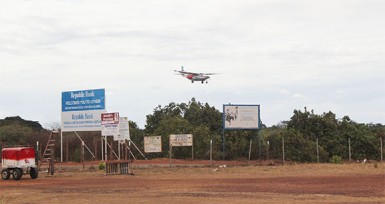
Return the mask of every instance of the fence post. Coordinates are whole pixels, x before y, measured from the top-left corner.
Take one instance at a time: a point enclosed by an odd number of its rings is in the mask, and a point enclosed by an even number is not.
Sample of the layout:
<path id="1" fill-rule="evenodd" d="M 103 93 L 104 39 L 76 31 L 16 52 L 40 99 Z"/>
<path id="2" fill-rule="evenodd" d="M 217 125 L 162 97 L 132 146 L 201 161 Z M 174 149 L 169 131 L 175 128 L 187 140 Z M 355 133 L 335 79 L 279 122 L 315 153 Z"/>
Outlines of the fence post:
<path id="1" fill-rule="evenodd" d="M 351 145 L 350 136 L 348 139 L 349 155 L 349 161 L 351 164 Z"/>
<path id="2" fill-rule="evenodd" d="M 250 139 L 249 150 L 248 160 L 247 165 L 248 165 L 251 158 L 252 144 L 252 139 Z"/>
<path id="3" fill-rule="evenodd" d="M 282 155 L 283 166 L 285 163 L 285 148 L 284 137 L 282 137 L 282 153 L 283 157 Z"/>
<path id="4" fill-rule="evenodd" d="M 212 147 L 213 140 L 211 138 L 210 143 L 210 164 L 212 167 L 212 161 L 213 163 L 212 158 L 213 160 L 212 155 L 212 150 L 213 152 Z"/>
<path id="5" fill-rule="evenodd" d="M 317 163 L 319 163 L 319 151 L 318 140 L 318 136 L 316 139 L 316 144 L 317 158 Z"/>
<path id="6" fill-rule="evenodd" d="M 380 139 L 380 147 L 381 151 L 380 149 L 381 157 L 381 162 L 383 162 L 383 141 L 381 136 Z"/>

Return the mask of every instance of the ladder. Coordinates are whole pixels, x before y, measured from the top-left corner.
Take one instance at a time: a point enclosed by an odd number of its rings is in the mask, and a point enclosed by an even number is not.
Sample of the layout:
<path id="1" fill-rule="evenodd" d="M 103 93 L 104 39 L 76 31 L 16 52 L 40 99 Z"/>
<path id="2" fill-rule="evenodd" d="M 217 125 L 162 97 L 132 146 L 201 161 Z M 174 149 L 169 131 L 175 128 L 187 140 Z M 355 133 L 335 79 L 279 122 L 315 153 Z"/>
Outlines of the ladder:
<path id="1" fill-rule="evenodd" d="M 57 131 L 52 131 L 47 142 L 45 149 L 42 155 L 40 164 L 39 165 L 39 170 L 43 163 L 48 163 L 49 165 L 49 169 L 51 169 L 51 154 L 53 153 L 56 140 L 59 138 L 59 132 Z"/>

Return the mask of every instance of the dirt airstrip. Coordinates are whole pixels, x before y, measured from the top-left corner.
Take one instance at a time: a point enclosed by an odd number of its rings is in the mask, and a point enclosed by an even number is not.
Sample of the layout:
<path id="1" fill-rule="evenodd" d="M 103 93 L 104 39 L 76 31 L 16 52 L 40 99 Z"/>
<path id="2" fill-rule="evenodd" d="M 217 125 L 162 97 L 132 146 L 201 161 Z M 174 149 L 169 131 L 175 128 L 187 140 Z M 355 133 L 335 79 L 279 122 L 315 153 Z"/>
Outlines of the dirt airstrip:
<path id="1" fill-rule="evenodd" d="M 278 165 L 264 165 L 251 163 L 247 166 L 234 162 L 215 162 L 212 166 L 206 161 L 197 161 L 183 162 L 174 160 L 170 168 L 168 160 L 151 160 L 133 162 L 133 175 L 106 175 L 105 172 L 96 170 L 97 163 L 86 163 L 84 171 L 81 164 L 66 164 L 56 165 L 57 171 L 54 176 L 41 172 L 38 178 L 34 180 L 25 174 L 19 181 L 9 180 L 0 180 L 0 204 L 11 203 L 111 203 L 385 203 L 385 164 L 361 163 L 337 165 L 333 164 L 300 164 Z"/>

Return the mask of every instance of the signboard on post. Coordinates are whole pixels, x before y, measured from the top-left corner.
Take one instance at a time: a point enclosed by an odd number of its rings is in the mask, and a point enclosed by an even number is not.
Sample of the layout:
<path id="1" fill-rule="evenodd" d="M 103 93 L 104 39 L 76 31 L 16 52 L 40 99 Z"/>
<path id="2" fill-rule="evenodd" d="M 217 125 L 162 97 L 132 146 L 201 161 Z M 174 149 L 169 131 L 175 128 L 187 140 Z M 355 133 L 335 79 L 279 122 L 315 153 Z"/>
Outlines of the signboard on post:
<path id="1" fill-rule="evenodd" d="M 117 141 L 130 140 L 129 127 L 129 122 L 127 117 L 120 117 L 119 120 L 119 133 L 118 135 L 114 135 L 114 140 Z"/>
<path id="2" fill-rule="evenodd" d="M 223 125 L 224 129 L 260 129 L 260 106 L 258 105 L 223 105 Z"/>
<path id="3" fill-rule="evenodd" d="M 144 137 L 144 151 L 147 153 L 151 153 L 162 152 L 162 147 L 161 136 L 146 136 L 148 137 Z"/>
<path id="4" fill-rule="evenodd" d="M 100 117 L 101 113 L 105 112 L 105 89 L 94 89 L 92 90 L 86 90 L 74 91 L 62 92 L 62 104 L 61 123 L 61 127 L 63 132 L 83 131 L 101 131 L 101 119 Z"/>
<path id="5" fill-rule="evenodd" d="M 193 138 L 192 134 L 177 134 L 173 135 L 170 135 L 169 139 L 170 141 L 170 145 L 173 146 L 192 146 L 193 144 Z"/>
<path id="6" fill-rule="evenodd" d="M 101 116 L 102 132 L 102 136 L 111 136 L 118 135 L 119 133 L 119 113 L 117 112 L 113 113 L 102 113 Z"/>

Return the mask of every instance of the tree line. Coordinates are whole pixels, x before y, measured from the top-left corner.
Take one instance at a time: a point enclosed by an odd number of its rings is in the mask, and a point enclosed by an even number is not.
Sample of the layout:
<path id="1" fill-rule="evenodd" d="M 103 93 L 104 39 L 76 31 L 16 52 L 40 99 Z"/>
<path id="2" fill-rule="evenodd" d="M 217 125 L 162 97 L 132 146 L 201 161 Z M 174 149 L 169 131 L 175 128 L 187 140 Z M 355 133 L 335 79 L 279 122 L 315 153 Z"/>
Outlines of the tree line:
<path id="1" fill-rule="evenodd" d="M 385 126 L 381 124 L 368 124 L 358 123 L 345 116 L 340 119 L 331 111 L 316 115 L 313 110 L 308 111 L 306 107 L 302 110 L 294 110 L 291 118 L 271 127 L 262 124 L 262 128 L 258 130 L 223 130 L 222 112 L 207 103 L 201 103 L 193 98 L 188 102 L 179 104 L 172 102 L 164 106 L 159 105 L 154 109 L 152 114 L 147 115 L 144 129 L 140 129 L 135 122 L 129 120 L 130 134 L 131 139 L 142 153 L 144 149 L 143 136 L 162 136 L 162 152 L 146 154 L 146 158 L 168 157 L 169 152 L 169 134 L 193 134 L 194 146 L 194 159 L 210 159 L 210 140 L 213 145 L 213 158 L 219 160 L 224 158 L 230 160 L 246 159 L 249 154 L 251 140 L 252 144 L 251 159 L 281 159 L 285 153 L 285 159 L 298 162 L 329 162 L 333 156 L 338 156 L 346 160 L 350 158 L 357 160 L 367 159 L 380 160 L 381 156 L 380 149 L 381 144 L 385 139 Z M 44 150 L 50 131 L 44 128 L 37 122 L 24 120 L 19 117 L 8 117 L 0 121 L 0 146 L 27 145 L 33 146 L 39 141 L 41 151 Z M 65 161 L 80 161 L 81 142 L 75 134 L 64 133 L 64 142 Z M 80 132 L 80 136 L 97 158 L 93 158 L 90 154 L 85 154 L 86 160 L 101 159 L 101 132 Z M 191 159 L 192 150 L 188 147 L 173 148 L 173 158 L 184 159 Z M 140 152 L 131 147 L 133 155 L 137 158 L 141 158 Z M 116 152 L 117 146 L 110 137 L 109 143 Z M 225 155 L 223 155 L 223 135 L 225 139 Z M 60 158 L 60 151 L 55 151 L 56 157 Z M 58 141 L 55 148 L 60 150 L 60 145 Z M 108 159 L 114 159 L 114 155 L 110 154 Z M 284 140 L 285 152 L 281 149 Z M 349 140 L 350 144 L 351 155 L 349 155 Z"/>

